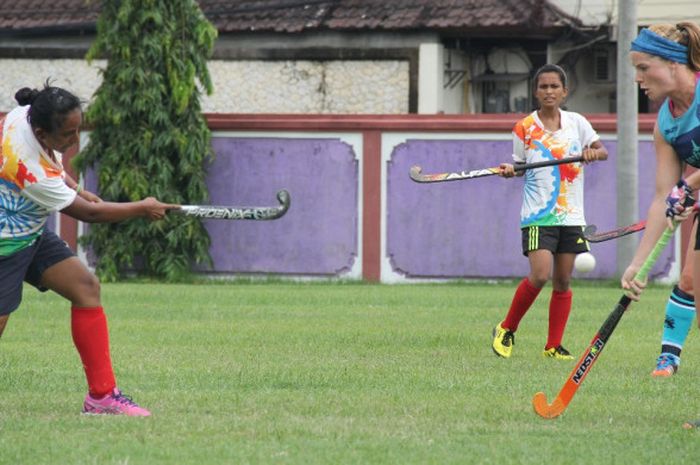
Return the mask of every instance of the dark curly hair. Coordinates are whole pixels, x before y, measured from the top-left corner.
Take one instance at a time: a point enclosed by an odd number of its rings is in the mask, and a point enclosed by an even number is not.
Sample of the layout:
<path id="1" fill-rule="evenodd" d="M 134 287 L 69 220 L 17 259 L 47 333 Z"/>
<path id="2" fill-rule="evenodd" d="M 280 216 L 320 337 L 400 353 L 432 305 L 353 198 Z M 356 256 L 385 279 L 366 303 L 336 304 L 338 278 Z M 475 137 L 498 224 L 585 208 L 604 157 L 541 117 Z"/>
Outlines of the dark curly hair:
<path id="1" fill-rule="evenodd" d="M 63 88 L 51 86 L 50 82 L 48 78 L 44 85 L 43 89 L 39 90 L 26 87 L 19 90 L 15 93 L 15 98 L 19 105 L 23 106 L 30 105 L 27 118 L 30 124 L 33 128 L 40 128 L 48 133 L 52 133 L 61 127 L 67 115 L 75 109 L 81 109 L 81 102 L 79 98 Z"/>

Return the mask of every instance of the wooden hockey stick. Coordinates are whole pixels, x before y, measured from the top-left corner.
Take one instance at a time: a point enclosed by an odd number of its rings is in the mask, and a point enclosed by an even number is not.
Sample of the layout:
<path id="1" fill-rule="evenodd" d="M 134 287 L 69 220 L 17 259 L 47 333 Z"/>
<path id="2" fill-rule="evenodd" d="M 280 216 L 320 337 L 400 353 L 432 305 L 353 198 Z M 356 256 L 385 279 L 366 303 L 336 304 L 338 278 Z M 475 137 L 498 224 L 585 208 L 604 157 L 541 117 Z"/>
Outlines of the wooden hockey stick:
<path id="1" fill-rule="evenodd" d="M 500 168 L 496 167 L 467 171 L 430 174 L 422 174 L 422 168 L 417 165 L 410 167 L 410 176 L 413 181 L 420 183 L 430 183 L 451 181 L 472 179 L 482 177 L 496 175 L 500 172 Z M 514 168 L 516 172 L 523 171 L 530 169 L 584 161 L 583 156 L 574 157 L 549 160 L 527 164 L 515 164 Z"/>
<path id="2" fill-rule="evenodd" d="M 597 360 L 614 330 L 631 302 L 630 298 L 626 293 L 621 298 L 590 343 L 588 347 L 576 364 L 557 396 L 551 404 L 547 403 L 546 395 L 542 392 L 537 392 L 532 399 L 533 408 L 537 414 L 546 419 L 552 419 L 562 414 Z M 635 277 L 639 281 L 645 281 L 648 274 L 662 252 L 674 234 L 675 229 L 667 228 L 657 242 Z"/>
<path id="3" fill-rule="evenodd" d="M 272 220 L 280 218 L 286 213 L 290 206 L 290 195 L 286 190 L 282 190 L 277 193 L 277 198 L 281 206 L 269 207 L 239 207 L 217 206 L 193 205 L 183 205 L 179 208 L 171 211 L 189 216 L 193 216 L 205 219 L 246 220 Z"/>

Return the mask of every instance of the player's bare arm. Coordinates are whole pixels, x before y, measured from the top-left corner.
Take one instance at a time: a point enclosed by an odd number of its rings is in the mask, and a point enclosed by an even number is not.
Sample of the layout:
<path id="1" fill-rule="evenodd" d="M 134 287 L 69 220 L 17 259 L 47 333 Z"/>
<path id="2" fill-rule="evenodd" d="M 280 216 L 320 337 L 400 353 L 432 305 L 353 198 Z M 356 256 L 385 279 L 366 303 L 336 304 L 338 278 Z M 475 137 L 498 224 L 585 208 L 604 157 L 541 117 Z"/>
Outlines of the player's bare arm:
<path id="1" fill-rule="evenodd" d="M 666 197 L 680 179 L 682 172 L 682 164 L 671 147 L 658 132 L 658 127 L 655 127 L 654 134 L 656 153 L 656 171 L 655 192 L 647 214 L 647 221 L 645 230 L 631 264 L 623 274 L 621 281 L 622 289 L 631 290 L 630 296 L 633 300 L 637 300 L 646 284 L 635 280 L 634 277 L 656 242 L 668 225 L 667 225 L 665 212 L 666 208 Z"/>
<path id="2" fill-rule="evenodd" d="M 168 210 L 178 208 L 180 205 L 163 203 L 151 197 L 135 202 L 118 203 L 116 202 L 102 202 L 98 203 L 90 202 L 78 196 L 72 204 L 66 208 L 62 210 L 62 212 L 83 222 L 92 223 L 117 222 L 132 218 L 143 217 L 153 220 L 162 219 Z"/>

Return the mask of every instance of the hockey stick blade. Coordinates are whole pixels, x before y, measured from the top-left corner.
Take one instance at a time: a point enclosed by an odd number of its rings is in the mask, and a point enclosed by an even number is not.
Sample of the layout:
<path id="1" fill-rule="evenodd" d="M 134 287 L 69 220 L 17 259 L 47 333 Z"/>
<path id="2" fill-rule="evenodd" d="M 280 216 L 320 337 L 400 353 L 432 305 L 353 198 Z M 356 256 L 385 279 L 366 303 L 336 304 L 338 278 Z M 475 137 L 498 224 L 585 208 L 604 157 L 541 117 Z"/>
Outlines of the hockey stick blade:
<path id="1" fill-rule="evenodd" d="M 465 180 L 488 176 L 497 175 L 500 171 L 500 167 L 494 167 L 469 171 L 423 174 L 421 166 L 415 165 L 410 168 L 409 174 L 412 180 L 419 183 L 429 183 Z M 516 164 L 514 168 L 516 172 L 523 171 L 530 169 L 579 162 L 583 161 L 583 156 L 549 160 L 527 164 Z"/>
<path id="2" fill-rule="evenodd" d="M 613 310 L 608 316 L 596 335 L 592 339 L 588 347 L 574 367 L 557 396 L 551 404 L 547 403 L 546 395 L 542 392 L 536 393 L 531 402 L 536 413 L 543 418 L 548 419 L 556 418 L 566 410 L 571 400 L 597 360 L 631 301 L 630 297 L 625 294 L 621 298 Z M 656 261 L 674 234 L 675 229 L 667 228 L 657 242 L 635 277 L 639 281 L 644 281 Z"/>
<path id="3" fill-rule="evenodd" d="M 587 226 L 584 230 L 584 237 L 588 242 L 597 243 L 619 238 L 645 229 L 646 224 L 646 220 L 641 220 L 639 222 L 626 226 L 612 230 L 599 233 L 597 233 L 597 227 L 594 225 Z"/>
<path id="4" fill-rule="evenodd" d="M 545 393 L 541 392 L 537 392 L 532 399 L 533 406 L 536 413 L 542 417 L 549 419 L 554 418 L 560 414 L 566 408 L 562 404 L 561 398 L 557 397 L 551 405 L 548 404 Z"/>
<path id="5" fill-rule="evenodd" d="M 183 205 L 178 209 L 173 211 L 186 215 L 206 219 L 243 220 L 272 220 L 280 218 L 286 213 L 290 206 L 291 198 L 287 190 L 282 190 L 277 193 L 277 198 L 281 206 L 271 207 L 239 207 L 217 206 L 193 205 Z"/>

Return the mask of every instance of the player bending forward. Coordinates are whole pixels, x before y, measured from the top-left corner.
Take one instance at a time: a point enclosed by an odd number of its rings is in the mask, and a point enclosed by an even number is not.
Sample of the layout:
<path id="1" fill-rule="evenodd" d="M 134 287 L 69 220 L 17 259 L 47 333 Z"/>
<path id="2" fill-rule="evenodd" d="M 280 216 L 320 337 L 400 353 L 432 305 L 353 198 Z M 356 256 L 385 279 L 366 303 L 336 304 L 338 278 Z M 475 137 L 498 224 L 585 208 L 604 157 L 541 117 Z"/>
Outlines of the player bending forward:
<path id="1" fill-rule="evenodd" d="M 635 299 L 642 291 L 645 285 L 634 280 L 635 274 L 670 221 L 682 221 L 690 215 L 692 209 L 683 207 L 688 197 L 692 198 L 694 191 L 700 187 L 700 172 L 694 172 L 683 181 L 682 177 L 686 163 L 700 169 L 700 102 L 700 83 L 697 76 L 700 71 L 700 26 L 691 22 L 683 22 L 676 25 L 666 24 L 653 25 L 642 30 L 631 46 L 630 57 L 636 71 L 635 80 L 651 100 L 663 102 L 658 114 L 654 132 L 656 159 L 655 193 L 648 211 L 646 229 L 631 263 L 621 278 L 622 287 L 631 291 Z M 693 290 L 700 288 L 700 236 L 695 235 L 688 267 L 683 271 L 680 286 L 673 289 L 667 308 L 666 319 L 674 322 L 664 332 L 661 354 L 654 375 L 670 375 L 676 372 L 680 359 L 680 352 L 695 314 L 698 302 L 694 301 Z M 700 426 L 699 420 L 686 423 L 687 427 Z"/>
<path id="2" fill-rule="evenodd" d="M 0 336 L 10 315 L 20 305 L 24 281 L 43 291 L 52 290 L 71 302 L 71 335 L 80 356 L 89 388 L 83 404 L 83 413 L 96 415 L 111 414 L 134 416 L 149 416 L 150 412 L 138 405 L 117 388 L 110 356 L 107 322 L 101 301 L 99 281 L 57 235 L 45 228 L 47 218 L 52 212 L 59 211 L 86 223 L 115 222 L 143 216 L 153 220 L 163 218 L 167 210 L 179 206 L 163 203 L 150 197 L 140 201 L 118 203 L 104 202 L 94 194 L 84 190 L 66 174 L 62 165 L 62 153 L 78 143 L 82 114 L 80 99 L 64 89 L 50 86 L 48 80 L 42 90 L 22 88 L 14 95 L 19 105 L 1 121 L 0 172 Z"/>

